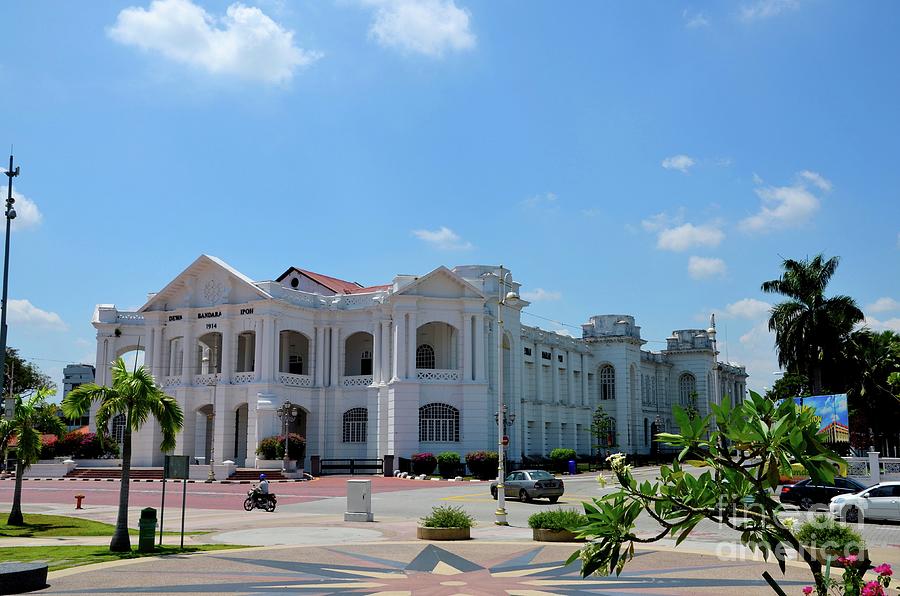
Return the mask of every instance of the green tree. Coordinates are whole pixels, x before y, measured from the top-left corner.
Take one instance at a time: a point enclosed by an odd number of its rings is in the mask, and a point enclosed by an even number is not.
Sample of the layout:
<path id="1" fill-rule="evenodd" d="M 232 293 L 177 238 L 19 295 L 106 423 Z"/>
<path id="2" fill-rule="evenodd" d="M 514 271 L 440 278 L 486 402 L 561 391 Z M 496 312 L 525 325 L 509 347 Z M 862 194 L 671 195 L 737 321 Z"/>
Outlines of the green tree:
<path id="1" fill-rule="evenodd" d="M 583 575 L 619 573 L 633 556 L 635 543 L 654 542 L 670 536 L 680 545 L 703 519 L 722 524 L 734 530 L 743 544 L 760 550 L 766 557 L 773 556 L 784 570 L 786 546 L 797 549 L 812 572 L 821 595 L 825 593 L 822 565 L 800 545 L 796 537 L 777 515 L 780 506 L 773 495 L 781 471 L 788 470 L 793 462 L 801 463 L 816 481 L 833 481 L 835 466 L 842 460 L 816 438 L 819 427 L 810 410 L 797 407 L 791 400 L 775 404 L 751 390 L 749 399 L 733 408 L 727 400 L 720 405 L 711 403 L 712 415 L 691 420 L 683 408 L 675 405 L 673 412 L 680 429 L 680 434 L 660 433 L 657 440 L 681 450 L 671 466 L 661 466 L 658 480 L 637 482 L 622 454 L 611 456 L 611 464 L 621 488 L 583 505 L 589 522 L 579 530 L 592 541 L 571 556 L 570 562 L 581 558 Z M 655 536 L 641 537 L 635 533 L 636 521 L 641 514 L 651 517 L 661 528 Z M 688 460 L 702 460 L 704 472 L 694 476 L 685 471 L 681 465 Z M 739 455 L 732 455 L 729 444 L 740 449 Z"/>
<path id="2" fill-rule="evenodd" d="M 35 364 L 26 361 L 20 357 L 17 349 L 10 347 L 6 347 L 6 362 L 5 375 L 1 393 L 5 395 L 21 395 L 27 397 L 31 395 L 41 388 L 55 389 L 55 385 L 47 375 L 43 374 Z M 5 409 L 5 403 L 0 403 L 0 411 Z"/>
<path id="3" fill-rule="evenodd" d="M 79 418 L 89 411 L 92 402 L 99 402 L 95 418 L 98 434 L 107 427 L 110 420 L 116 415 L 122 413 L 126 416 L 125 430 L 121 447 L 122 459 L 122 472 L 116 528 L 110 544 L 110 551 L 120 552 L 131 551 L 128 529 L 128 511 L 132 440 L 132 433 L 139 430 L 151 416 L 158 421 L 162 434 L 161 451 L 170 451 L 175 447 L 176 436 L 183 426 L 183 413 L 175 398 L 165 395 L 156 384 L 152 375 L 144 367 L 136 368 L 133 372 L 129 372 L 123 360 L 119 357 L 111 366 L 113 386 L 100 386 L 94 383 L 82 385 L 71 391 L 62 402 L 64 414 L 71 418 Z"/>
<path id="4" fill-rule="evenodd" d="M 851 440 L 854 446 L 864 449 L 882 444 L 885 439 L 896 437 L 896 420 L 900 419 L 900 404 L 889 381 L 891 374 L 900 374 L 900 335 L 892 331 L 872 332 L 865 329 L 853 333 L 845 347 L 845 363 L 843 369 L 847 384 L 848 402 L 852 418 L 851 431 Z"/>
<path id="5" fill-rule="evenodd" d="M 779 365 L 791 373 L 805 375 L 811 380 L 813 394 L 820 394 L 827 385 L 833 390 L 843 388 L 838 371 L 844 344 L 855 325 L 864 320 L 864 315 L 851 297 L 843 295 L 825 297 L 825 291 L 838 266 L 839 258 L 833 257 L 827 260 L 820 254 L 810 259 L 798 260 L 784 259 L 782 266 L 784 271 L 778 279 L 764 282 L 761 287 L 763 292 L 781 294 L 789 299 L 773 306 L 768 323 L 769 330 L 774 332 Z"/>
<path id="6" fill-rule="evenodd" d="M 601 449 L 610 449 L 616 447 L 615 425 L 615 421 L 614 417 L 604 411 L 602 406 L 598 406 L 592 414 L 591 433 L 596 442 L 596 448 L 599 454 Z"/>
<path id="7" fill-rule="evenodd" d="M 766 392 L 765 396 L 772 401 L 779 401 L 785 399 L 791 399 L 795 397 L 804 397 L 812 395 L 811 390 L 811 385 L 808 378 L 803 374 L 786 373 L 776 380 L 771 388 Z"/>
<path id="8" fill-rule="evenodd" d="M 28 397 L 16 396 L 14 412 L 6 427 L 8 432 L 16 438 L 16 457 L 17 461 L 13 505 L 7 521 L 9 525 L 23 526 L 24 522 L 21 506 L 22 478 L 25 470 L 38 460 L 40 455 L 42 431 L 51 433 L 61 438 L 66 430 L 62 420 L 53 414 L 46 401 L 49 396 L 54 394 L 54 390 L 47 388 L 40 388 Z"/>

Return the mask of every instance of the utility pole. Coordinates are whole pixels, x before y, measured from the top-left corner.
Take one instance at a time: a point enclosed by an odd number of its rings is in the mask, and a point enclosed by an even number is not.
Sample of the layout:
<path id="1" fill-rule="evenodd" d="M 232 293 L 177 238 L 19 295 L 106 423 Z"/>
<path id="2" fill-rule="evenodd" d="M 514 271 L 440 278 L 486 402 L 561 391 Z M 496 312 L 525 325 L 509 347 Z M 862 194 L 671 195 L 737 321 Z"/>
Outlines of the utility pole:
<path id="1" fill-rule="evenodd" d="M 11 221 L 17 216 L 13 206 L 15 201 L 12 195 L 13 187 L 13 178 L 19 175 L 19 167 L 13 167 L 13 155 L 11 154 L 9 160 L 9 167 L 5 173 L 8 178 L 8 194 L 5 213 L 6 223 L 5 247 L 2 290 L 2 312 L 0 312 L 0 379 L 5 379 L 7 336 L 8 276 L 9 268 L 10 238 Z M 9 419 L 13 418 L 14 402 L 10 393 L 5 405 L 5 416 Z"/>

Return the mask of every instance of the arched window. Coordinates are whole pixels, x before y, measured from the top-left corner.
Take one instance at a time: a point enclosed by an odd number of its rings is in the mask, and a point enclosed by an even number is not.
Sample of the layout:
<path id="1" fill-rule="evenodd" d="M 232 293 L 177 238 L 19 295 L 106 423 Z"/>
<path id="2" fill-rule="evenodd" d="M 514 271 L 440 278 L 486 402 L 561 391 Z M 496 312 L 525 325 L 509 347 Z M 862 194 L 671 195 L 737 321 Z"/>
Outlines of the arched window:
<path id="1" fill-rule="evenodd" d="M 435 369 L 435 355 L 434 348 L 428 344 L 420 344 L 416 351 L 416 369 Z"/>
<path id="2" fill-rule="evenodd" d="M 644 441 L 645 445 L 649 445 L 649 421 L 646 417 L 643 422 L 644 434 Z"/>
<path id="3" fill-rule="evenodd" d="M 610 400 L 615 399 L 615 370 L 613 366 L 609 365 L 604 365 L 600 370 L 600 394 L 601 400 Z"/>
<path id="4" fill-rule="evenodd" d="M 692 394 L 696 393 L 696 379 L 691 373 L 683 373 L 679 378 L 679 391 L 680 403 L 683 407 L 691 404 L 691 400 Z"/>
<path id="5" fill-rule="evenodd" d="M 441 403 L 431 403 L 419 408 L 419 442 L 459 442 L 459 410 L 449 405 Z"/>
<path id="6" fill-rule="evenodd" d="M 113 417 L 111 424 L 111 437 L 121 446 L 124 440 L 125 429 L 126 425 L 126 416 L 123 412 Z"/>
<path id="7" fill-rule="evenodd" d="M 343 413 L 343 443 L 362 443 L 366 442 L 368 413 L 366 408 L 353 408 Z"/>
<path id="8" fill-rule="evenodd" d="M 372 353 L 367 350 L 363 350 L 360 357 L 360 375 L 372 375 Z"/>

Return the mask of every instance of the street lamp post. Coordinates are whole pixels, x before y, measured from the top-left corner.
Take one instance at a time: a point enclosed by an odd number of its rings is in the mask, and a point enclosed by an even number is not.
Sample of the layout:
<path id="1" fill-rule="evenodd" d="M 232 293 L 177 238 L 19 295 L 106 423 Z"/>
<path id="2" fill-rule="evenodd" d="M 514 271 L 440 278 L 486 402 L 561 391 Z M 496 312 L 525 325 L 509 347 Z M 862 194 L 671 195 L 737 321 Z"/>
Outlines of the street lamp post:
<path id="1" fill-rule="evenodd" d="M 217 380 L 215 377 L 212 383 L 213 390 L 212 411 L 209 417 L 211 421 L 210 425 L 212 434 L 212 438 L 210 442 L 210 453 L 208 465 L 208 476 L 206 482 L 210 483 L 216 480 L 214 468 L 215 444 L 215 418 L 217 414 L 216 403 L 216 396 Z"/>
<path id="2" fill-rule="evenodd" d="M 278 416 L 282 421 L 285 444 L 282 472 L 287 472 L 289 468 L 289 431 L 288 433 L 289 424 L 295 421 L 299 413 L 297 406 L 289 401 L 285 401 L 276 411 Z"/>
<path id="3" fill-rule="evenodd" d="M 2 386 L 5 379 L 5 370 L 7 335 L 8 273 L 9 269 L 10 237 L 11 222 L 16 216 L 16 212 L 13 206 L 15 201 L 12 195 L 13 189 L 12 179 L 19 175 L 19 167 L 13 167 L 13 156 L 10 154 L 9 167 L 4 174 L 8 177 L 8 194 L 5 213 L 6 221 L 6 228 L 4 262 L 2 288 L 2 311 L 0 311 L 0 393 L 2 393 Z M 12 396 L 12 391 L 10 391 L 5 407 L 5 417 L 11 419 L 13 415 L 14 403 Z"/>
<path id="4" fill-rule="evenodd" d="M 498 277 L 498 305 L 497 328 L 498 358 L 497 362 L 498 376 L 497 388 L 498 410 L 497 422 L 498 426 L 498 472 L 497 485 L 498 507 L 495 513 L 495 525 L 509 525 L 506 518 L 504 481 L 505 477 L 504 433 L 506 420 L 503 392 L 503 328 L 502 311 L 503 305 L 513 307 L 518 303 L 519 297 L 513 289 L 504 295 L 504 291 L 508 278 L 511 284 L 511 272 L 505 272 L 501 264 Z"/>

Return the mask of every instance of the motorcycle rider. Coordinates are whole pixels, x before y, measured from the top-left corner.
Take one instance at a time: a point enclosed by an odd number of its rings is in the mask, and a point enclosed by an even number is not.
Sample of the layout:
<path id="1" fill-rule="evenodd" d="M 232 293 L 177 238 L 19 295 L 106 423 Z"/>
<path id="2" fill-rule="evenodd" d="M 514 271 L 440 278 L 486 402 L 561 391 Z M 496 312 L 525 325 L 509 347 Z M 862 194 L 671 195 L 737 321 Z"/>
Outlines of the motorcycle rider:
<path id="1" fill-rule="evenodd" d="M 259 482 L 254 488 L 254 497 L 257 501 L 261 502 L 269 500 L 269 483 L 264 473 L 259 474 Z"/>

